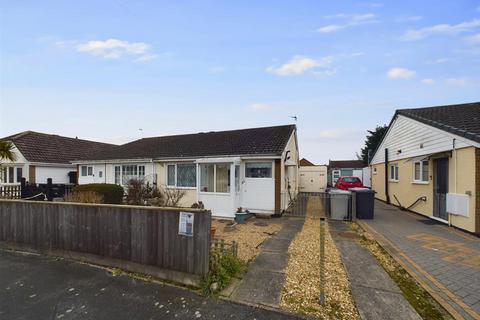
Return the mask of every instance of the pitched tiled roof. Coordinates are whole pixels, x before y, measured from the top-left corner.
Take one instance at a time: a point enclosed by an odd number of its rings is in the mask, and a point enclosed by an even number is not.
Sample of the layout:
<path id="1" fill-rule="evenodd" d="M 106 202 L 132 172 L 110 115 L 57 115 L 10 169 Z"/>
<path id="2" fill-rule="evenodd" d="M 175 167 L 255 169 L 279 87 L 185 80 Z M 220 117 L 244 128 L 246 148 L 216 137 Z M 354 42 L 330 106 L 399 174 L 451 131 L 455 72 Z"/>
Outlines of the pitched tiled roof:
<path id="1" fill-rule="evenodd" d="M 361 168 L 365 167 L 365 165 L 363 161 L 361 160 L 330 160 L 328 166 L 329 169 L 338 168 Z"/>
<path id="2" fill-rule="evenodd" d="M 480 143 L 480 102 L 473 103 L 451 105 L 412 109 L 403 109 L 397 110 L 397 114 L 403 115 L 426 124 L 449 132 Z"/>
<path id="3" fill-rule="evenodd" d="M 73 138 L 70 138 L 52 134 L 47 134 L 30 131 L 26 131 L 21 133 L 3 138 L 1 140 L 11 141 L 19 150 L 26 159 L 31 162 L 54 163 L 59 163 L 68 164 L 74 160 L 88 158 L 91 154 L 102 150 L 106 150 L 111 148 L 115 145 Z"/>
<path id="4" fill-rule="evenodd" d="M 259 155 L 279 155 L 283 152 L 290 137 L 295 129 L 294 125 L 279 126 L 203 133 L 168 136 L 145 138 L 128 143 L 109 150 L 101 151 L 90 156 L 88 160 L 136 159 L 185 158 L 216 156 Z"/>

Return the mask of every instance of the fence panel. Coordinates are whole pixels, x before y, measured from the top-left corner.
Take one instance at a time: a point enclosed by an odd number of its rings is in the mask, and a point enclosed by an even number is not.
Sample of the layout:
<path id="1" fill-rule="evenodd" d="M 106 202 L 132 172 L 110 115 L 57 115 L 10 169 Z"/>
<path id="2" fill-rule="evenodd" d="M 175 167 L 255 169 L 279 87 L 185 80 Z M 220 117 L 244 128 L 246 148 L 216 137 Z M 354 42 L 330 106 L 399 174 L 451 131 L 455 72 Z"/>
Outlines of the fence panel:
<path id="1" fill-rule="evenodd" d="M 204 210 L 111 205 L 82 204 L 10 200 L 0 200 L 0 240 L 5 244 L 25 245 L 41 251 L 58 250 L 91 254 L 103 257 L 128 261 L 143 265 L 153 266 L 198 276 L 202 276 L 208 273 L 209 261 L 211 212 Z M 193 236 L 178 235 L 180 211 L 192 212 L 194 216 Z"/>

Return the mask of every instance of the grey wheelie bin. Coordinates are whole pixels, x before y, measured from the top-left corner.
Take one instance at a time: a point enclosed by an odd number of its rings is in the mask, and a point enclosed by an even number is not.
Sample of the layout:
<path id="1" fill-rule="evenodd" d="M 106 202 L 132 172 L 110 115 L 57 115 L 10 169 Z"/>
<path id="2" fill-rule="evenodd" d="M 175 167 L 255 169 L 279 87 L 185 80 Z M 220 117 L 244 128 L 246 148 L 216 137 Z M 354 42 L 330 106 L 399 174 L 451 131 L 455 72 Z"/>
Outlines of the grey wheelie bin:
<path id="1" fill-rule="evenodd" d="M 329 191 L 330 207 L 330 219 L 335 220 L 351 220 L 351 192 L 349 191 L 337 189 L 332 189 Z"/>

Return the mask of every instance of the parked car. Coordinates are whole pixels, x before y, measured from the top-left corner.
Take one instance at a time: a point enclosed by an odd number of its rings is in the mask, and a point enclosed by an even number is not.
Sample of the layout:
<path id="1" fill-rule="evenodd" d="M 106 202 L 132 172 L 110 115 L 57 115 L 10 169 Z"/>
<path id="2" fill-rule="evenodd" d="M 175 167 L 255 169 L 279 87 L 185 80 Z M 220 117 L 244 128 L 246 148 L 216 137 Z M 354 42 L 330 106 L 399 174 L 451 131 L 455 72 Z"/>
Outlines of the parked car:
<path id="1" fill-rule="evenodd" d="M 348 190 L 349 188 L 362 187 L 363 187 L 363 183 L 362 182 L 358 177 L 350 176 L 343 176 L 339 178 L 335 184 L 335 188 L 344 190 Z"/>

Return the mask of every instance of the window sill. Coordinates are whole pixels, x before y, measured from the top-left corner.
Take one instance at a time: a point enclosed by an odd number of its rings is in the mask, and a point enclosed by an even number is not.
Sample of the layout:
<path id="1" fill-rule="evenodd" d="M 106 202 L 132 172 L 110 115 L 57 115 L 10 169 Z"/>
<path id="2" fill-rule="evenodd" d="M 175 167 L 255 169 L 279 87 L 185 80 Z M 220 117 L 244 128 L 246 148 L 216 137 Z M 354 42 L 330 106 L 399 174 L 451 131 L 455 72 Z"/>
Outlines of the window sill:
<path id="1" fill-rule="evenodd" d="M 195 190 L 198 188 L 196 187 L 183 187 L 171 186 L 167 186 L 168 189 L 175 189 L 190 190 Z"/>
<path id="2" fill-rule="evenodd" d="M 427 181 L 413 181 L 410 183 L 414 184 L 423 185 L 427 185 L 430 183 Z"/>
<path id="3" fill-rule="evenodd" d="M 401 180 L 389 180 L 389 182 L 396 183 L 397 183 Z"/>

